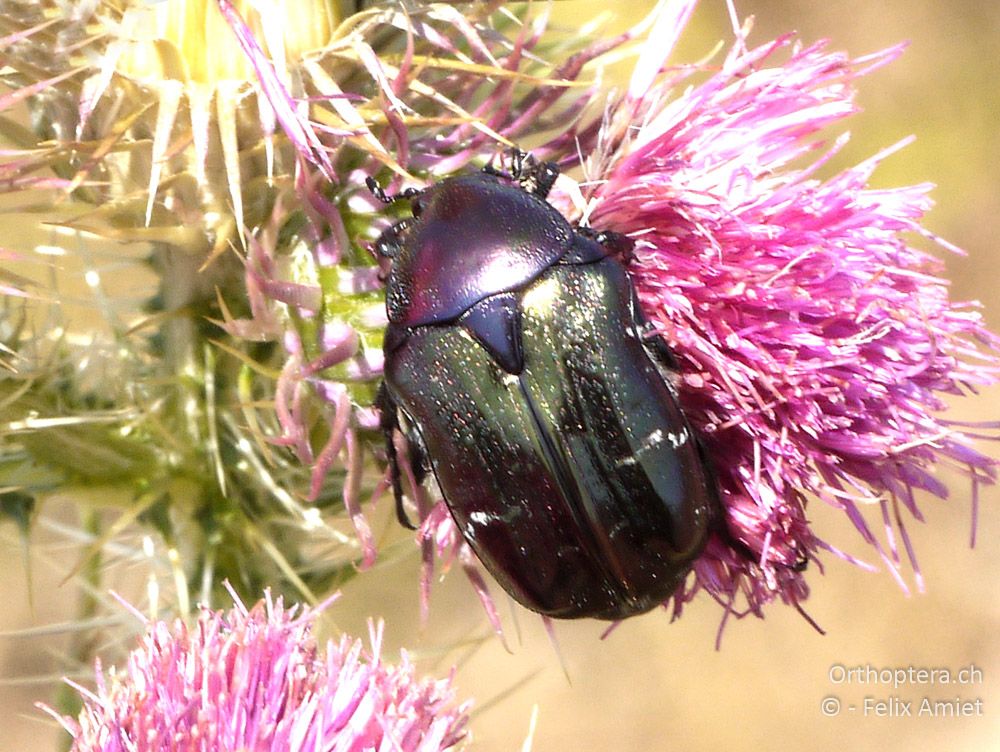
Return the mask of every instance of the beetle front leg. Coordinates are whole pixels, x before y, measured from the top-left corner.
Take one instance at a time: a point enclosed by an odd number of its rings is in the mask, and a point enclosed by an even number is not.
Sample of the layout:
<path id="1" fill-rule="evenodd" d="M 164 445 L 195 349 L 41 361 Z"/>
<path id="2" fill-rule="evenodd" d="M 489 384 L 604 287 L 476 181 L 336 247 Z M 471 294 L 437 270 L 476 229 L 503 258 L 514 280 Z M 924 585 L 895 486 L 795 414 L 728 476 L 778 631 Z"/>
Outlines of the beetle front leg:
<path id="1" fill-rule="evenodd" d="M 398 417 L 398 408 L 384 381 L 380 385 L 375 400 L 375 404 L 380 414 L 379 424 L 385 441 L 397 518 L 402 526 L 415 531 L 418 527 L 411 522 L 406 512 L 403 501 L 403 495 L 399 460 L 394 441 L 394 435 L 400 428 Z"/>
<path id="2" fill-rule="evenodd" d="M 560 172 L 559 167 L 553 162 L 538 162 L 530 153 L 517 150 L 512 154 L 512 175 L 524 188 L 534 195 L 542 199 L 546 199 L 559 176 Z"/>
<path id="3" fill-rule="evenodd" d="M 621 233 L 610 231 L 599 231 L 590 227 L 576 225 L 575 231 L 595 241 L 607 250 L 609 254 L 616 257 L 624 264 L 629 264 L 633 258 L 633 252 L 635 244 L 633 239 Z"/>
<path id="4" fill-rule="evenodd" d="M 499 177 L 504 177 L 519 182 L 525 179 L 527 172 L 526 165 L 533 165 L 534 161 L 529 153 L 522 150 L 514 145 L 506 150 L 510 166 L 508 173 L 502 170 L 497 168 L 494 163 L 497 156 L 496 154 L 483 166 L 482 171 L 488 174 Z"/>
<path id="5" fill-rule="evenodd" d="M 560 171 L 557 165 L 552 162 L 541 162 L 536 165 L 532 171 L 532 178 L 534 186 L 531 192 L 540 198 L 546 199 L 559 176 Z"/>

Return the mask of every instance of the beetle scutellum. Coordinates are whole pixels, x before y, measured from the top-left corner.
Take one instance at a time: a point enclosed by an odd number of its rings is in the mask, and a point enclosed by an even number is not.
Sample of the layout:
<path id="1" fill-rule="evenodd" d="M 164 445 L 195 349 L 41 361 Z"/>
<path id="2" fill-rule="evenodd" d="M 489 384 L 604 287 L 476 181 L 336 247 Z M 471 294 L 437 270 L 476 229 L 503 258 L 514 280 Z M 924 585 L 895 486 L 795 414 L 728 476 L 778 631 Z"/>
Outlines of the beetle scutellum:
<path id="1" fill-rule="evenodd" d="M 555 166 L 514 151 L 510 176 L 492 169 L 446 179 L 424 190 L 404 192 L 414 215 L 386 230 L 375 244 L 376 252 L 391 260 L 386 296 L 385 375 L 379 398 L 400 517 L 405 521 L 393 435 L 402 411 L 418 464 L 429 463 L 456 524 L 483 564 L 510 595 L 529 609 L 554 617 L 619 619 L 649 610 L 672 594 L 705 544 L 717 503 L 714 484 L 668 379 L 669 355 L 645 337 L 637 297 L 620 258 L 631 250 L 631 241 L 620 234 L 573 227 L 545 199 L 559 172 Z M 393 201 L 370 178 L 368 185 L 382 201 Z"/>

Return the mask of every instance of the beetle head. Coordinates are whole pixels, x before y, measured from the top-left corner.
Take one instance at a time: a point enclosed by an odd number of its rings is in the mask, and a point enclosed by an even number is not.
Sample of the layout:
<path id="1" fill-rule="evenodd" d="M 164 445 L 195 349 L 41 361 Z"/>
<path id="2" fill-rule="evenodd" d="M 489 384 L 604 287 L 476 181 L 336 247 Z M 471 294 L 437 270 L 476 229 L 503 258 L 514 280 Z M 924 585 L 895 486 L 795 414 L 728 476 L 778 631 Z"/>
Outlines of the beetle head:
<path id="1" fill-rule="evenodd" d="M 560 173 L 559 167 L 553 162 L 540 162 L 530 153 L 514 147 L 508 150 L 509 174 L 495 167 L 493 159 L 483 167 L 483 172 L 492 176 L 508 178 L 516 182 L 526 191 L 540 198 L 545 199 L 556 181 Z"/>
<path id="2" fill-rule="evenodd" d="M 397 256 L 401 249 L 403 240 L 402 235 L 412 223 L 413 219 L 403 219 L 383 231 L 374 244 L 374 248 L 376 252 L 380 257 L 388 259 L 393 259 Z"/>

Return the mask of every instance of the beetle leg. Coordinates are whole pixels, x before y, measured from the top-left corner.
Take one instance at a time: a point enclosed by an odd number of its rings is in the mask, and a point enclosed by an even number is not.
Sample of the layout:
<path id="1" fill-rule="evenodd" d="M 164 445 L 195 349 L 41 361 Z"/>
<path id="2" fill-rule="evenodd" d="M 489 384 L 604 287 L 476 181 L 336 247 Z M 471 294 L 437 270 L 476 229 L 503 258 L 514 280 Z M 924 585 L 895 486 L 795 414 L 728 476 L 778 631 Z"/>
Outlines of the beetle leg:
<path id="1" fill-rule="evenodd" d="M 793 571 L 800 573 L 804 572 L 808 569 L 809 559 L 805 552 L 801 551 L 799 553 L 799 557 L 796 562 L 792 567 Z"/>
<path id="2" fill-rule="evenodd" d="M 530 155 L 515 146 L 508 149 L 507 152 L 509 158 L 510 166 L 509 172 L 505 172 L 495 166 L 496 153 L 483 167 L 482 171 L 487 174 L 498 177 L 502 177 L 521 182 L 525 172 L 524 166 L 526 161 L 530 160 Z"/>
<path id="3" fill-rule="evenodd" d="M 553 162 L 538 162 L 530 153 L 519 150 L 512 150 L 512 176 L 527 190 L 534 195 L 542 199 L 547 197 L 560 173 L 558 166 Z"/>
<path id="4" fill-rule="evenodd" d="M 414 475 L 414 479 L 417 485 L 422 485 L 430 469 L 427 450 L 424 446 L 421 436 L 413 426 L 405 434 L 407 442 L 407 446 L 411 468 Z"/>
<path id="5" fill-rule="evenodd" d="M 640 329 L 640 335 L 647 350 L 655 357 L 656 361 L 672 374 L 677 374 L 680 369 L 676 356 L 653 325 L 647 322 L 642 322 Z"/>
<path id="6" fill-rule="evenodd" d="M 609 254 L 608 250 L 594 240 L 592 233 L 575 231 L 571 243 L 571 249 L 562 256 L 557 263 L 564 265 L 575 265 L 588 264 L 608 258 Z M 578 228 L 584 230 L 588 228 Z"/>
<path id="7" fill-rule="evenodd" d="M 727 547 L 735 551 L 747 561 L 759 563 L 760 555 L 747 544 L 732 534 L 725 520 L 725 512 L 717 482 L 709 485 L 709 490 L 713 499 L 711 527 Z M 714 478 L 719 477 L 712 459 L 712 455 L 701 436 L 694 433 L 694 442 L 696 450 L 707 477 Z M 795 571 L 804 571 L 809 559 L 804 555 L 791 566 Z"/>
<path id="8" fill-rule="evenodd" d="M 531 192 L 540 198 L 545 199 L 548 195 L 558 178 L 560 171 L 557 165 L 553 162 L 540 162 L 532 171 L 532 178 L 534 182 L 534 186 Z"/>
<path id="9" fill-rule="evenodd" d="M 394 434 L 400 428 L 398 420 L 398 409 L 384 381 L 380 385 L 376 396 L 375 403 L 379 410 L 380 416 L 380 428 L 383 434 L 385 441 L 397 518 L 404 527 L 414 531 L 418 528 L 410 520 L 404 507 L 401 477 L 399 466 L 399 461 L 394 441 Z"/>
<path id="10" fill-rule="evenodd" d="M 495 177 L 506 177 L 506 174 L 496 168 L 494 164 L 495 155 L 482 167 L 482 172 Z"/>
<path id="11" fill-rule="evenodd" d="M 671 387 L 676 388 L 675 381 L 680 370 L 678 362 L 673 352 L 653 325 L 645 316 L 637 296 L 633 290 L 630 303 L 632 318 L 640 339 L 649 355 L 660 369 L 666 381 Z"/>
<path id="12" fill-rule="evenodd" d="M 522 182 L 526 174 L 526 165 L 530 166 L 533 165 L 534 161 L 529 153 L 522 150 L 515 146 L 511 146 L 508 151 L 510 166 L 510 171 L 507 176 L 518 182 Z"/>
<path id="13" fill-rule="evenodd" d="M 533 161 L 530 154 L 515 147 L 511 147 L 510 153 L 511 165 L 511 173 L 515 180 L 520 181 L 525 174 L 525 163 L 530 165 Z"/>
<path id="14" fill-rule="evenodd" d="M 625 265 L 632 261 L 635 244 L 633 239 L 623 234 L 611 231 L 600 231 L 594 236 L 595 241 L 608 249 L 611 253 L 619 258 Z"/>
<path id="15" fill-rule="evenodd" d="M 610 231 L 599 231 L 591 227 L 578 225 L 573 228 L 580 234 L 596 242 L 605 248 L 609 255 L 616 256 L 624 265 L 629 263 L 633 260 L 634 241 L 629 237 L 621 233 Z"/>

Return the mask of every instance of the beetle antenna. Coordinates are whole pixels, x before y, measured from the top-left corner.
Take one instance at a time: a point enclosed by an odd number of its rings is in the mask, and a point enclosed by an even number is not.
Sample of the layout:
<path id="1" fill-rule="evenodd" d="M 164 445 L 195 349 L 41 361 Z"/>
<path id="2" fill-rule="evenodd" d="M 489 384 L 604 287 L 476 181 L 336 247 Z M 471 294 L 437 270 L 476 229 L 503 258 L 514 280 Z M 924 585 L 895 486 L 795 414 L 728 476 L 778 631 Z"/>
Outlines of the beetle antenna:
<path id="1" fill-rule="evenodd" d="M 369 190 L 381 203 L 390 204 L 400 199 L 410 199 L 420 194 L 421 190 L 410 186 L 394 196 L 389 196 L 373 177 L 367 175 L 365 182 Z"/>
<path id="2" fill-rule="evenodd" d="M 373 177 L 367 176 L 365 180 L 366 186 L 376 199 L 385 204 L 391 204 L 394 200 L 394 198 L 388 196 L 384 190 Z"/>

